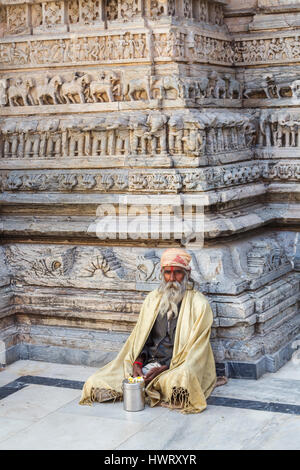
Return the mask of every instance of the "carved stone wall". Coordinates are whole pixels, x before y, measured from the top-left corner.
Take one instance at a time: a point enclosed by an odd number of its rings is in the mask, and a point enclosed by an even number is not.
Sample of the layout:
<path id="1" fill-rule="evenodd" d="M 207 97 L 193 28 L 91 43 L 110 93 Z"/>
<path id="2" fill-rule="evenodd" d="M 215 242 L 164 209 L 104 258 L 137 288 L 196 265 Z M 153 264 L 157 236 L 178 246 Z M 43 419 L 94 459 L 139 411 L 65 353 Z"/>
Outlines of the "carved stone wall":
<path id="1" fill-rule="evenodd" d="M 212 340 L 218 370 L 231 376 L 257 378 L 266 371 L 275 371 L 291 357 L 296 339 L 300 332 L 299 291 L 300 69 L 300 1 L 248 0 L 243 2 L 218 0 L 76 0 L 40 1 L 2 0 L 0 8 L 0 183 L 2 242 L 0 248 L 0 362 L 4 364 L 20 358 L 100 365 L 113 358 L 134 326 L 145 295 L 159 284 L 159 257 L 165 247 L 183 245 L 191 252 L 195 284 L 210 300 L 214 313 Z M 103 218 L 106 210 L 114 216 L 112 220 Z"/>

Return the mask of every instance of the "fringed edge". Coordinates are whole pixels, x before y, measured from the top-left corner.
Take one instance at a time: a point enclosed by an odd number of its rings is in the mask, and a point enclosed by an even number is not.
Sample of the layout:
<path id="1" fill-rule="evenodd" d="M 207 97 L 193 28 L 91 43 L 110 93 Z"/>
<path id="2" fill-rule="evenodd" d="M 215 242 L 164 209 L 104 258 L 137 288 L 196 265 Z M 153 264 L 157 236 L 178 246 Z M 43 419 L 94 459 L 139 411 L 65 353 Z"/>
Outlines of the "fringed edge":
<path id="1" fill-rule="evenodd" d="M 166 401 L 161 401 L 161 405 L 180 412 L 184 414 L 193 414 L 202 412 L 205 407 L 200 409 L 194 408 L 190 401 L 190 396 L 188 390 L 182 387 L 173 387 L 171 395 Z"/>
<path id="2" fill-rule="evenodd" d="M 117 400 L 121 400 L 123 398 L 123 394 L 112 389 L 96 388 L 92 388 L 90 392 L 90 396 L 85 398 L 81 399 L 79 403 L 81 405 L 90 405 L 90 406 L 95 402 L 104 403 L 102 402 L 110 401 L 112 400 L 114 404 Z"/>
<path id="3" fill-rule="evenodd" d="M 165 406 L 172 409 L 177 409 L 181 411 L 186 410 L 184 409 L 190 408 L 191 405 L 189 399 L 189 394 L 188 390 L 187 390 L 182 387 L 174 387 L 173 386 L 171 395 L 167 400 L 162 402 L 163 406 Z"/>

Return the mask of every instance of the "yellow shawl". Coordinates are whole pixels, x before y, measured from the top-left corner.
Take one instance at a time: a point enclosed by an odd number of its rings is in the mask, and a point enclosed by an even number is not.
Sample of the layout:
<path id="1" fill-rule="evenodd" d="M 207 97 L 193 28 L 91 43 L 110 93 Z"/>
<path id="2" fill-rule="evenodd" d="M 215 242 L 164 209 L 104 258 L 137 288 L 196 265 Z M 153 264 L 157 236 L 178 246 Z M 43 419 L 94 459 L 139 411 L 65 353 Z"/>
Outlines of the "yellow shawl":
<path id="1" fill-rule="evenodd" d="M 185 292 L 179 313 L 175 335 L 172 360 L 169 369 L 163 372 L 152 380 L 146 388 L 146 393 L 150 406 L 156 406 L 160 401 L 171 407 L 180 403 L 182 413 L 195 413 L 203 411 L 206 407 L 206 399 L 212 391 L 216 382 L 216 374 L 214 357 L 209 340 L 213 316 L 210 305 L 206 297 L 194 288 Z M 84 386 L 79 404 L 90 404 L 94 401 L 101 401 L 101 391 L 106 390 L 110 392 L 112 398 L 122 398 L 122 382 L 124 378 L 128 378 L 132 373 L 132 365 L 142 350 L 158 314 L 158 308 L 162 294 L 156 288 L 145 297 L 138 320 L 132 332 L 123 346 L 116 358 L 89 377 Z"/>

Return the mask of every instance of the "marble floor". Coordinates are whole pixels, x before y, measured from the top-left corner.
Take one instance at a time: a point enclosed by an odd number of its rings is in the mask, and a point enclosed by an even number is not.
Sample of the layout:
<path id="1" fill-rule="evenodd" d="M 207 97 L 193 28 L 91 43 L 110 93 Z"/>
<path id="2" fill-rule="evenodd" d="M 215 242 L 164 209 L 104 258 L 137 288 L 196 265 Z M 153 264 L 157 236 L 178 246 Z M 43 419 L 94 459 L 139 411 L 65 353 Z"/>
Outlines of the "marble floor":
<path id="1" fill-rule="evenodd" d="M 200 414 L 186 415 L 160 407 L 150 408 L 134 413 L 124 412 L 122 403 L 107 403 L 84 406 L 78 405 L 82 383 L 97 369 L 89 367 L 20 360 L 8 366 L 0 372 L 0 450 L 41 450 L 63 449 L 68 450 L 138 450 L 181 450 L 224 449 L 243 450 L 300 449 L 300 361 L 292 360 L 274 374 L 266 374 L 257 381 L 241 379 L 230 379 L 226 385 L 215 389 L 206 410 Z"/>

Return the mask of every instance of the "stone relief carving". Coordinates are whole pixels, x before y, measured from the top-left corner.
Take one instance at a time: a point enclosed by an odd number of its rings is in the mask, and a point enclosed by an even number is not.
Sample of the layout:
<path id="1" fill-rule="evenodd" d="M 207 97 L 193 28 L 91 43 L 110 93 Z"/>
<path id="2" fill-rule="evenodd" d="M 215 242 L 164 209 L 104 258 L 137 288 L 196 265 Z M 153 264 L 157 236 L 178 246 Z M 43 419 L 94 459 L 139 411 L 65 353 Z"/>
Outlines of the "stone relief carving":
<path id="1" fill-rule="evenodd" d="M 3 5 L 3 14 L 6 20 L 7 24 L 6 34 L 30 33 L 27 18 L 31 16 L 34 29 L 34 33 L 51 30 L 55 30 L 57 26 L 70 24 L 73 25 L 78 25 L 82 24 L 91 25 L 101 21 L 101 0 L 66 0 L 65 2 L 60 0 L 28 4 L 23 3 Z M 144 13 L 141 0 L 106 0 L 105 5 L 105 13 L 108 22 L 122 22 L 135 21 L 140 18 L 144 17 L 148 17 L 153 20 L 168 16 L 178 16 L 175 0 L 148 0 Z M 206 0 L 201 0 L 197 3 L 192 2 L 192 0 L 184 0 L 183 5 L 183 17 L 187 19 L 193 19 L 194 21 L 219 26 L 223 26 L 223 9 L 222 5 Z"/>
<path id="2" fill-rule="evenodd" d="M 246 64 L 253 63 L 280 62 L 290 60 L 295 60 L 299 59 L 300 53 L 300 46 L 298 34 L 292 35 L 287 36 L 264 38 L 238 40 L 234 42 L 234 59 L 235 63 L 244 63 Z"/>
<path id="3" fill-rule="evenodd" d="M 15 84 L 8 85 L 7 92 L 7 97 L 4 101 L 8 102 L 10 106 L 24 106 L 33 104 L 33 100 L 31 99 L 30 92 L 34 85 L 33 80 L 29 78 L 25 80 L 18 78 L 15 80 Z"/>
<path id="4" fill-rule="evenodd" d="M 216 72 L 211 72 L 207 75 L 199 78 L 187 77 L 180 77 L 176 74 L 161 76 L 152 76 L 147 74 L 142 78 L 127 78 L 120 71 L 102 70 L 97 73 L 75 72 L 63 76 L 59 74 L 53 76 L 47 75 L 42 77 L 36 76 L 5 78 L 0 80 L 2 100 L 3 105 L 18 106 L 70 104 L 123 101 L 150 100 L 154 98 L 161 99 L 190 99 L 196 102 L 205 98 L 226 99 L 240 99 L 242 95 L 242 86 L 231 74 L 224 74 L 224 78 Z"/>
<path id="5" fill-rule="evenodd" d="M 65 120 L 54 119 L 17 121 L 13 119 L 6 119 L 0 123 L 0 157 L 5 158 L 61 158 L 69 156 L 86 156 L 143 155 L 186 154 L 192 157 L 227 152 L 233 152 L 252 148 L 255 142 L 256 128 L 252 115 L 226 112 L 202 113 L 178 113 L 171 116 L 153 111 L 146 113 L 139 112 L 117 116 L 113 114 L 97 118 Z"/>
<path id="6" fill-rule="evenodd" d="M 278 246 L 271 245 L 265 240 L 253 242 L 253 247 L 247 254 L 248 273 L 259 276 L 269 272 L 278 270 L 282 266 L 290 264 L 284 249 L 282 247 Z"/>
<path id="7" fill-rule="evenodd" d="M 257 79 L 247 83 L 244 92 L 244 96 L 247 98 L 255 98 L 264 99 L 262 98 L 275 99 L 288 98 L 290 97 L 298 99 L 300 95 L 299 87 L 300 81 L 299 79 L 277 78 L 271 73 L 266 73 L 261 76 Z"/>
<path id="8" fill-rule="evenodd" d="M 83 171 L 79 172 L 74 170 L 67 172 L 66 170 L 37 173 L 12 171 L 3 175 L 3 191 L 59 191 L 66 192 L 77 191 L 81 192 L 86 190 L 106 192 L 134 191 L 161 191 L 172 192 L 203 191 L 215 188 L 226 187 L 258 181 L 263 177 L 267 179 L 275 178 L 278 173 L 280 178 L 294 178 L 299 179 L 299 165 L 295 167 L 294 171 L 286 174 L 276 168 L 277 172 L 266 164 L 263 166 L 251 163 L 237 166 L 219 167 L 212 167 L 204 169 L 185 170 L 181 169 L 175 170 L 121 170 Z"/>
<path id="9" fill-rule="evenodd" d="M 142 13 L 142 9 L 141 0 L 107 0 L 106 5 L 106 17 L 109 22 L 114 21 L 125 22 L 130 21 L 134 21 L 140 17 Z"/>
<path id="10" fill-rule="evenodd" d="M 198 34 L 192 32 L 186 33 L 173 28 L 169 32 L 160 33 L 142 32 L 125 32 L 121 34 L 111 34 L 98 36 L 80 37 L 73 38 L 69 37 L 57 39 L 31 39 L 14 42 L 0 41 L 0 60 L 4 67 L 8 67 L 26 65 L 30 66 L 48 64 L 65 64 L 77 62 L 86 62 L 91 63 L 95 62 L 116 61 L 132 59 L 146 59 L 149 55 L 149 43 L 155 60 L 166 57 L 175 60 L 190 60 L 207 63 L 233 64 L 233 53 L 232 41 Z"/>
<path id="11" fill-rule="evenodd" d="M 13 35 L 17 35 L 23 33 L 29 32 L 28 15 L 28 6 L 25 4 L 20 4 L 16 5 L 6 5 L 6 11 L 7 25 L 6 34 Z"/>
<path id="12" fill-rule="evenodd" d="M 143 255 L 137 256 L 137 266 L 136 281 L 139 282 L 155 283 L 159 283 L 161 278 L 160 265 L 160 257 L 156 254 L 155 250 L 149 250 Z"/>
<path id="13" fill-rule="evenodd" d="M 299 181 L 300 177 L 300 165 L 296 163 L 291 162 L 285 163 L 271 163 L 265 164 L 262 170 L 262 175 L 265 179 L 270 180 L 287 181 L 285 180 L 294 181 Z"/>
<path id="14" fill-rule="evenodd" d="M 86 277 L 91 277 L 95 276 L 98 271 L 105 277 L 110 278 L 118 278 L 123 279 L 125 274 L 124 269 L 120 261 L 117 257 L 113 249 L 105 248 L 107 249 L 100 250 L 99 254 L 92 258 L 88 267 L 83 268 L 84 273 L 83 276 Z"/>
<path id="15" fill-rule="evenodd" d="M 78 62 L 96 62 L 115 61 L 129 59 L 140 59 L 147 58 L 148 52 L 146 33 L 136 33 L 127 32 L 120 34 L 91 37 L 65 38 L 49 40 L 31 40 L 15 42 L 0 42 L 0 60 L 4 67 L 23 65 L 27 64 L 30 66 L 48 64 L 64 64 Z"/>
<path id="16" fill-rule="evenodd" d="M 16 248 L 6 247 L 6 256 L 9 263 L 17 269 L 22 266 L 21 272 L 23 270 L 25 275 L 36 277 L 41 277 L 56 278 L 68 275 L 73 268 L 76 256 L 76 247 L 67 248 L 64 252 L 56 252 L 50 248 L 46 249 L 44 253 L 41 253 L 38 249 L 34 256 L 31 255 L 24 250 Z"/>
<path id="17" fill-rule="evenodd" d="M 64 15 L 64 5 L 62 1 L 50 1 L 52 2 L 48 2 L 42 3 L 43 19 L 42 25 L 46 27 L 47 28 L 52 26 L 55 25 L 63 23 L 64 19 L 63 17 Z"/>
<path id="18" fill-rule="evenodd" d="M 300 78 L 297 65 L 289 78 L 290 64 L 300 60 L 299 37 L 294 29 L 258 33 L 248 32 L 229 35 L 223 21 L 223 5 L 209 0 L 164 0 L 109 0 L 105 4 L 99 0 L 56 0 L 14 3 L 10 0 L 0 11 L 5 25 L 0 43 L 0 95 L 1 115 L 16 115 L 0 120 L 0 155 L 2 159 L 1 184 L 4 199 L 22 198 L 22 194 L 41 191 L 44 195 L 33 194 L 32 198 L 48 198 L 47 193 L 68 193 L 72 201 L 82 193 L 105 194 L 113 200 L 117 193 L 141 194 L 190 193 L 197 197 L 202 192 L 211 190 L 209 198 L 226 209 L 218 215 L 218 208 L 212 207 L 212 227 L 228 234 L 258 226 L 256 214 L 265 222 L 271 219 L 264 207 L 256 209 L 256 195 L 274 181 L 281 190 L 284 182 L 299 181 L 300 171 L 295 148 L 300 146 L 299 114 L 294 101 L 300 98 Z M 208 257 L 207 248 L 199 250 L 199 259 L 205 266 L 202 287 L 214 294 L 213 303 L 217 308 L 216 324 L 220 326 L 218 336 L 243 340 L 244 330 L 251 337 L 258 316 L 257 333 L 265 327 L 261 312 L 274 306 L 272 314 L 277 322 L 287 315 L 286 327 L 290 324 L 290 310 L 276 306 L 298 292 L 296 283 L 285 277 L 275 286 L 267 281 L 281 276 L 287 263 L 282 248 L 263 232 L 262 241 L 255 244 L 250 241 L 243 248 L 231 247 L 232 262 L 223 260 L 224 247 L 213 247 Z M 28 244 L 24 254 L 17 253 L 9 260 L 18 276 L 18 266 L 26 267 L 27 281 L 38 285 L 104 289 L 120 291 L 125 299 L 128 277 L 122 277 L 122 264 L 132 267 L 129 303 L 121 301 L 115 309 L 121 312 L 130 311 L 137 290 L 144 291 L 159 281 L 159 256 L 156 250 L 146 251 L 136 260 L 131 249 L 119 258 L 122 248 L 107 250 L 80 245 L 71 254 L 63 246 L 49 250 Z M 243 98 L 261 99 L 258 105 L 277 108 L 250 114 L 246 107 L 255 107 L 256 103 L 237 102 Z M 255 208 L 239 206 L 239 195 Z M 81 252 L 80 263 L 74 263 L 74 254 Z M 228 359 L 239 347 L 226 351 Z M 7 224 L 5 228 L 8 234 L 13 224 Z M 264 293 L 256 288 L 266 284 Z M 282 63 L 286 63 L 285 72 L 278 66 Z M 255 67 L 270 64 L 273 68 Z M 289 103 L 282 102 L 283 98 L 291 98 Z M 239 266 L 242 251 L 243 267 Z M 289 110 L 279 107 L 293 105 Z M 149 69 L 154 75 L 145 76 Z M 224 291 L 224 299 L 217 296 Z M 92 170 L 81 167 L 91 165 Z"/>
<path id="19" fill-rule="evenodd" d="M 300 147 L 300 114 L 291 110 L 285 110 L 261 110 L 258 135 L 258 146 L 275 147 Z"/>

